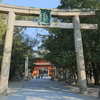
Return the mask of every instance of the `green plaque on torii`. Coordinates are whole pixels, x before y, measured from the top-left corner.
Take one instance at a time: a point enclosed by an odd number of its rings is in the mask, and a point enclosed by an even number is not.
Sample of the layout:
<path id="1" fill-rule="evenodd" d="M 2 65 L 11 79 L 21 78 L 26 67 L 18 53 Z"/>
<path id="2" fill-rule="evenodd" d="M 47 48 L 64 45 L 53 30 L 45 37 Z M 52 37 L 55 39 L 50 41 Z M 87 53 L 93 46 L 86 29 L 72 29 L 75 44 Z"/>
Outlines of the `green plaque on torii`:
<path id="1" fill-rule="evenodd" d="M 46 25 L 50 25 L 51 14 L 51 10 L 45 9 L 40 9 L 40 24 Z"/>

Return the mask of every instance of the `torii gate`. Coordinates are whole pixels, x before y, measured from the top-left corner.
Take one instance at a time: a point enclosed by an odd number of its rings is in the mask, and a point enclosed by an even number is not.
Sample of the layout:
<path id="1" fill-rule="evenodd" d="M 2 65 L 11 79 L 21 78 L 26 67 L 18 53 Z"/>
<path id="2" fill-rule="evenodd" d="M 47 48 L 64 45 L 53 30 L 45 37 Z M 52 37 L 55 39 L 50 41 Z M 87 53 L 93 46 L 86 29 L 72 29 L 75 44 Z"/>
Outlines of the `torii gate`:
<path id="1" fill-rule="evenodd" d="M 8 14 L 8 18 L 7 22 L 8 26 L 8 30 L 6 32 L 6 37 L 3 56 L 2 62 L 1 73 L 0 91 L 0 93 L 2 93 L 6 91 L 8 87 L 8 83 L 9 73 L 11 57 L 12 48 L 13 36 L 13 30 L 15 26 L 29 27 L 48 28 L 55 28 L 70 29 L 74 29 L 74 33 L 75 47 L 76 51 L 77 65 L 78 72 L 79 84 L 80 91 L 81 93 L 85 93 L 87 90 L 86 76 L 85 69 L 84 58 L 83 54 L 83 50 L 81 34 L 81 29 L 97 29 L 98 27 L 98 25 L 96 24 L 81 24 L 79 18 L 80 17 L 89 16 L 93 16 L 95 15 L 95 11 L 91 11 L 86 9 L 83 9 L 83 11 L 78 9 L 72 9 L 74 10 L 68 9 L 65 10 L 61 9 L 51 9 L 51 16 L 54 17 L 73 17 L 73 23 L 52 23 L 49 25 L 39 25 L 38 23 L 31 21 L 23 21 L 15 20 L 15 15 L 20 15 L 35 16 L 39 16 L 40 12 L 40 8 L 26 7 L 10 5 L 0 3 L 0 12 Z"/>

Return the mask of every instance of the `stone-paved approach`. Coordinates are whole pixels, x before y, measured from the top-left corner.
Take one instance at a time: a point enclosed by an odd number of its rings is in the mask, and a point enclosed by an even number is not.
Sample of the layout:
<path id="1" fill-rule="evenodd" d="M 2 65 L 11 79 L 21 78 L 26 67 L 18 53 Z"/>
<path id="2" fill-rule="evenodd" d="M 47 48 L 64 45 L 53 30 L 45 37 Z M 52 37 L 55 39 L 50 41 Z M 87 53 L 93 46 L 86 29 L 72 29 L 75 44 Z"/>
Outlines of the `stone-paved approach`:
<path id="1" fill-rule="evenodd" d="M 50 78 L 45 78 L 41 79 L 35 79 L 31 81 L 30 81 L 18 91 L 9 98 L 8 100 L 87 100 L 77 94 L 74 93 L 69 91 L 68 88 L 67 86 L 67 88 L 62 86 L 62 85 L 59 84 L 59 82 L 51 81 Z"/>

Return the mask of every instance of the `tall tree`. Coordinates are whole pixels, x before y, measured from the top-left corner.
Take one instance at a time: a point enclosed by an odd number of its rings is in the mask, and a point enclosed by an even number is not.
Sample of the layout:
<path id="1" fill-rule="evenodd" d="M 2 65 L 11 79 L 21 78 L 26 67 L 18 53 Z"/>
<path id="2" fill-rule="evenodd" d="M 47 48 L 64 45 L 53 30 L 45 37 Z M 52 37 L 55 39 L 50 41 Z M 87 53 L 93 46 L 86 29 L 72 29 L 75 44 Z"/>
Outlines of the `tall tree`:
<path id="1" fill-rule="evenodd" d="M 100 30 L 88 31 L 90 30 L 82 30 L 83 43 L 84 47 L 84 51 L 85 57 L 86 67 L 87 77 L 92 75 L 93 76 L 94 74 L 95 84 L 99 84 L 99 79 L 100 75 L 99 77 L 100 69 L 99 70 L 100 66 L 98 59 L 99 59 L 99 56 L 98 56 L 100 52 L 99 50 L 99 46 L 100 42 L 98 38 L 100 34 L 99 35 L 100 31 Z M 60 6 L 58 6 L 58 8 L 62 8 L 66 9 L 67 8 L 71 9 L 76 8 L 82 9 L 83 8 L 90 8 L 92 10 L 100 8 L 100 1 L 96 0 L 80 0 L 82 1 L 78 0 L 62 0 L 62 5 Z M 83 18 L 79 19 L 81 20 L 81 23 L 98 23 L 96 24 L 100 25 L 100 19 L 99 15 L 100 15 L 98 11 L 96 14 L 96 16 L 88 18 Z"/>
<path id="2" fill-rule="evenodd" d="M 18 63 L 20 66 L 21 71 L 20 69 L 19 71 L 21 74 L 23 70 L 24 72 L 24 68 L 25 58 L 28 56 L 31 62 L 29 62 L 29 68 L 32 68 L 33 63 L 32 61 L 33 57 L 32 52 L 33 54 L 33 50 L 36 45 L 38 45 L 39 42 L 37 38 L 32 38 L 31 36 L 25 35 L 25 32 L 26 28 L 24 27 L 15 27 L 14 30 L 14 34 L 13 39 L 14 37 L 13 41 L 12 54 L 11 62 L 10 73 L 10 77 L 11 79 L 14 69 L 14 68 L 18 60 Z M 7 24 L 6 26 L 4 19 L 5 21 L 6 17 L 4 14 L 0 14 L 0 62 L 1 64 L 3 53 L 2 55 L 3 51 L 5 38 L 5 30 L 7 30 Z M 31 20 L 36 21 L 39 20 L 35 17 L 20 16 L 16 16 L 16 20 Z"/>
<path id="3" fill-rule="evenodd" d="M 11 66 L 10 76 L 11 78 L 13 73 L 14 67 L 16 64 L 16 62 L 17 60 L 20 66 L 19 74 L 20 72 L 20 74 L 24 71 L 25 61 L 26 57 L 29 57 L 29 68 L 32 69 L 33 65 L 33 61 L 31 60 L 34 60 L 33 55 L 34 50 L 33 52 L 33 50 L 36 45 L 38 45 L 39 42 L 37 38 L 33 38 L 30 36 L 29 36 L 26 34 L 25 33 L 26 28 L 24 27 L 15 27 L 14 30 L 14 35 L 13 39 L 14 37 L 13 43 L 12 56 L 11 63 L 12 61 Z M 20 16 L 16 16 L 16 20 L 32 20 L 36 21 L 37 19 L 33 17 Z"/>
<path id="4" fill-rule="evenodd" d="M 74 63 L 72 62 L 73 58 L 75 59 L 74 45 L 72 44 L 73 42 L 73 35 L 70 34 L 73 33 L 71 30 L 52 29 L 49 29 L 50 35 L 49 35 L 44 39 L 45 36 L 43 36 L 43 46 L 51 52 L 48 54 L 47 55 L 47 59 L 52 61 L 53 63 L 58 64 L 64 61 L 63 57 L 64 58 L 65 58 L 68 65 L 70 63 L 71 65 L 75 64 L 75 60 Z M 100 59 L 99 55 L 100 53 L 100 42 L 99 37 L 100 30 L 96 30 L 92 31 L 86 30 L 82 30 L 83 45 L 85 57 L 86 67 L 87 77 L 89 77 L 94 76 L 95 82 L 95 84 L 99 84 L 100 70 L 100 64 L 98 60 L 99 59 Z M 80 9 L 85 8 L 90 8 L 88 9 L 92 10 L 100 8 L 100 1 L 96 0 L 61 0 L 61 5 L 56 8 L 61 9 L 72 9 L 76 8 Z M 100 27 L 100 12 L 96 12 L 96 16 L 87 18 L 80 18 L 80 22 L 83 23 L 97 23 Z M 57 19 L 61 22 L 71 22 L 71 19 L 69 18 L 65 19 Z M 68 41 L 70 37 L 70 41 L 68 43 L 67 39 Z M 63 33 L 61 34 L 59 36 L 59 33 Z M 63 54 L 62 56 L 62 52 L 64 52 Z M 74 56 L 71 55 L 74 54 Z M 66 37 L 65 35 L 66 33 Z M 59 38 L 60 36 L 61 38 Z M 59 40 L 61 39 L 61 41 Z M 63 60 L 61 60 L 62 58 Z"/>

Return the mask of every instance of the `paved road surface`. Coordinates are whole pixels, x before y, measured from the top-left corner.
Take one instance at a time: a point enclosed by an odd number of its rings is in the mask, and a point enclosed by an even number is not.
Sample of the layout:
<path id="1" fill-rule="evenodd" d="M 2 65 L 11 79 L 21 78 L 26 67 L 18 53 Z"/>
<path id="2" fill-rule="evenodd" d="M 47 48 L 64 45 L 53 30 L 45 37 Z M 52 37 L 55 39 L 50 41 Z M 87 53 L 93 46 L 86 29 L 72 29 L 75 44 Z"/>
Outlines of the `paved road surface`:
<path id="1" fill-rule="evenodd" d="M 30 81 L 18 91 L 7 100 L 87 100 L 77 94 L 73 93 L 68 90 L 68 86 L 67 88 L 63 87 L 63 83 L 61 82 L 59 82 L 51 81 L 50 78 L 44 78 L 40 79 L 35 79 L 31 81 Z"/>

